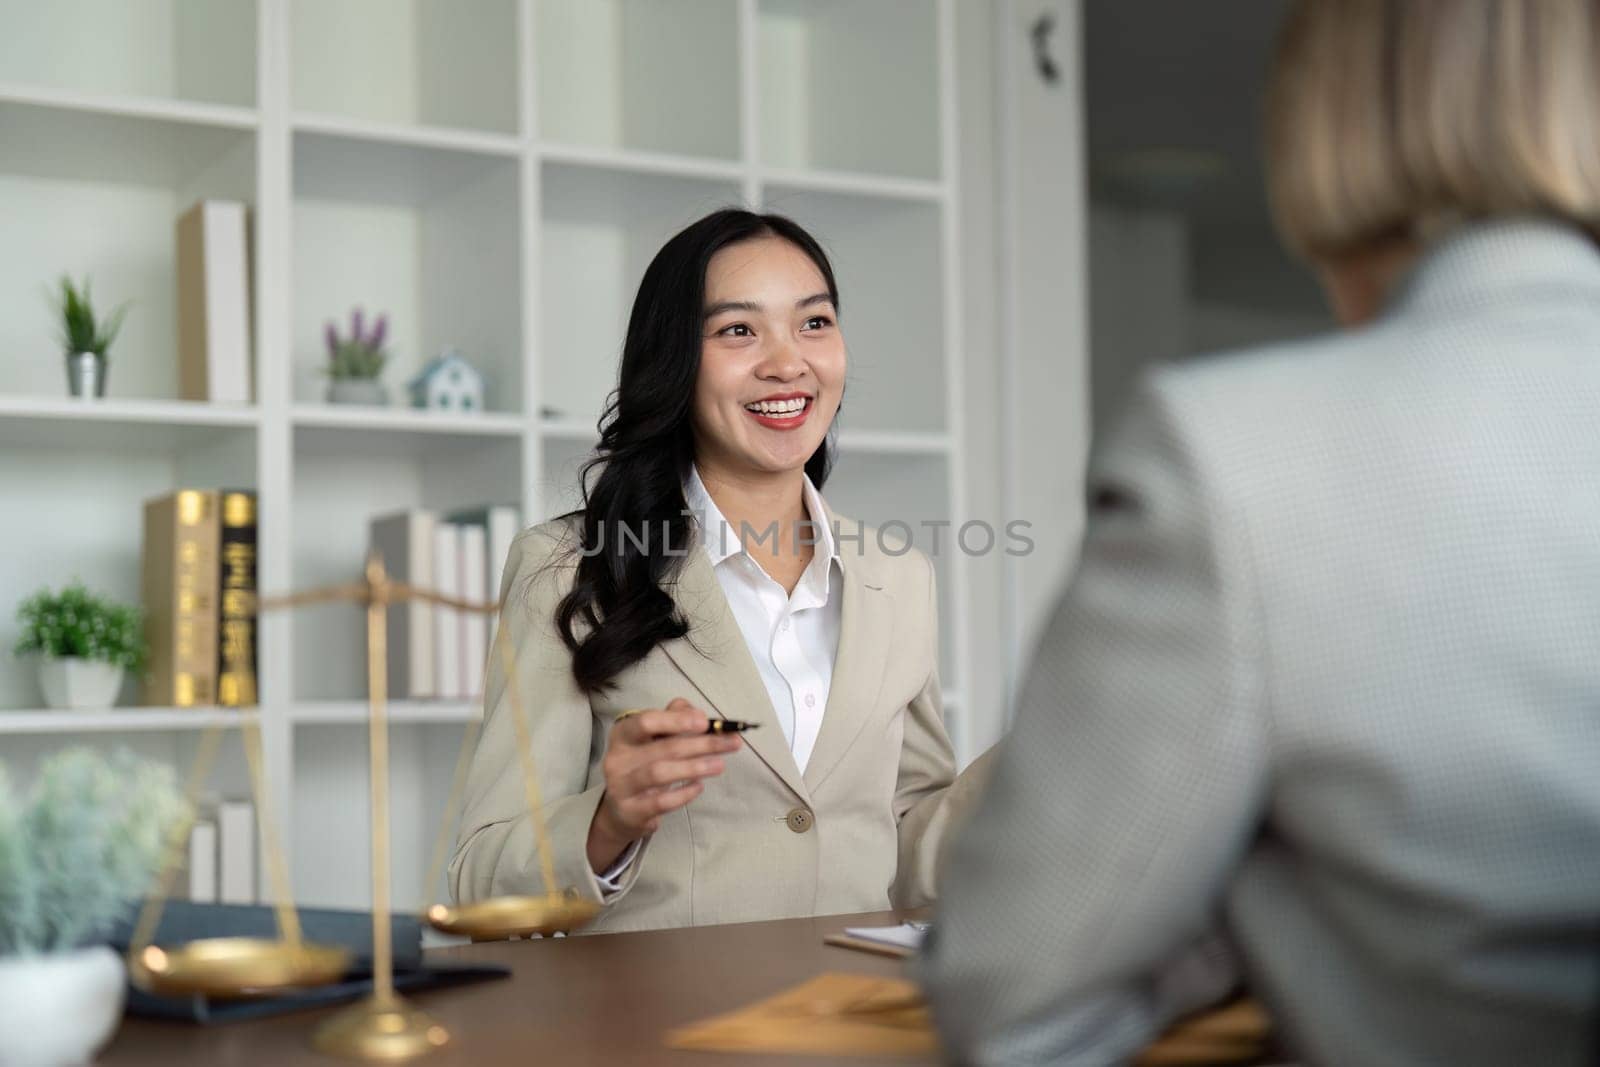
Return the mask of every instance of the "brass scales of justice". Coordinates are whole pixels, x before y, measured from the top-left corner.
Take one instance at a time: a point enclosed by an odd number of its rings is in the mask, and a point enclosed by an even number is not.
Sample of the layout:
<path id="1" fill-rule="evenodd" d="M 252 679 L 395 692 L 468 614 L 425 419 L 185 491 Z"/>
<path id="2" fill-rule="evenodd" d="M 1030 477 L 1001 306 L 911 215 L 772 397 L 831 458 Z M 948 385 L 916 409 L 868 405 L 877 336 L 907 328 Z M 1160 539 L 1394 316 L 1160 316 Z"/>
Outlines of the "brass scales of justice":
<path id="1" fill-rule="evenodd" d="M 216 937 L 164 948 L 153 943 L 165 900 L 169 897 L 200 790 L 210 774 L 225 726 L 210 724 L 200 738 L 186 787 L 188 815 L 174 827 L 158 882 L 142 908 L 127 954 L 131 979 L 142 989 L 160 995 L 232 998 L 269 995 L 335 983 L 349 968 L 353 953 L 341 946 L 313 944 L 303 938 L 263 777 L 259 720 L 241 724 L 278 938 Z M 255 613 L 328 602 L 356 602 L 366 607 L 372 892 L 372 994 L 324 1022 L 312 1039 L 321 1051 L 356 1059 L 395 1062 L 422 1055 L 449 1042 L 449 1031 L 400 997 L 394 990 L 390 892 L 387 697 L 387 611 L 388 605 L 417 599 L 478 614 L 496 614 L 501 605 L 470 602 L 391 580 L 377 552 L 368 557 L 362 581 L 258 600 Z M 482 940 L 567 932 L 591 922 L 600 908 L 570 889 L 557 889 L 531 743 L 505 626 L 496 626 L 495 648 L 504 665 L 529 814 L 534 827 L 544 893 L 503 896 L 463 905 L 435 904 L 424 909 L 423 918 L 440 932 Z M 456 811 L 479 723 L 474 719 L 464 735 L 425 886 L 433 887 L 440 879 L 452 812 Z"/>

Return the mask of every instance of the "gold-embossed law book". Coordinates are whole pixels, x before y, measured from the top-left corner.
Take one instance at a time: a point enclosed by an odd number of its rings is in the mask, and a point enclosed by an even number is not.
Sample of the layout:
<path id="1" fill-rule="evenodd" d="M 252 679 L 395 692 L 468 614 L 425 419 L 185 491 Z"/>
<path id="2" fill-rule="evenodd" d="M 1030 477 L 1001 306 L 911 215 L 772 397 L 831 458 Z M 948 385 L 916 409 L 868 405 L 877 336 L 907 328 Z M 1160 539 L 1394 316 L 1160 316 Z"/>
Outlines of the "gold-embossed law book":
<path id="1" fill-rule="evenodd" d="M 145 502 L 143 522 L 142 598 L 149 651 L 148 671 L 141 691 L 145 705 L 188 707 L 216 704 L 218 655 L 219 505 L 217 492 L 185 489 Z"/>
<path id="2" fill-rule="evenodd" d="M 253 604 L 257 583 L 257 538 L 256 493 L 248 490 L 223 490 L 220 495 L 218 652 L 217 704 L 230 707 L 251 706 L 257 704 L 257 630 Z"/>

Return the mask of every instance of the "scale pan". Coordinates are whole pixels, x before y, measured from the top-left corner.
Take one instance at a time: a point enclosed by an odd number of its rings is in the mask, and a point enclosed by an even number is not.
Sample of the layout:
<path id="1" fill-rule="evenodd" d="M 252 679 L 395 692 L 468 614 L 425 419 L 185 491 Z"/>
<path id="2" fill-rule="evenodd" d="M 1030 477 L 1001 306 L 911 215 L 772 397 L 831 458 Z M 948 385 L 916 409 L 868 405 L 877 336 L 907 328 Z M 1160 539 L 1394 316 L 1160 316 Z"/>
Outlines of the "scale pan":
<path id="1" fill-rule="evenodd" d="M 160 995 L 202 995 L 223 998 L 273 994 L 288 989 L 326 985 L 338 980 L 349 969 L 352 954 L 346 948 L 303 943 L 297 947 L 280 940 L 233 937 L 200 939 L 170 949 L 148 946 L 130 962 L 130 976 L 139 988 Z"/>
<path id="2" fill-rule="evenodd" d="M 538 896 L 502 896 L 459 906 L 435 905 L 428 909 L 426 919 L 436 929 L 445 933 L 487 940 L 571 931 L 590 922 L 601 910 L 599 904 L 568 893 L 552 893 Z"/>

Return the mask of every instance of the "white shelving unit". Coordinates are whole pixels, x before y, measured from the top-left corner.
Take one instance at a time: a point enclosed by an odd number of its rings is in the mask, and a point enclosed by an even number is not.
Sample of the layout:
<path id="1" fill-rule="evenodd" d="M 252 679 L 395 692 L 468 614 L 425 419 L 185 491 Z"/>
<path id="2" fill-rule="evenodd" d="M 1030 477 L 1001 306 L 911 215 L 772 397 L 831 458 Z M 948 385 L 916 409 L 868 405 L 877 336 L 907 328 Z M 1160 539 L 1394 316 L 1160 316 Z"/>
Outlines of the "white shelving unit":
<path id="1" fill-rule="evenodd" d="M 816 234 L 835 260 L 851 364 L 829 501 L 868 522 L 950 520 L 938 561 L 949 726 L 967 758 L 967 567 L 949 539 L 968 511 L 959 471 L 964 448 L 952 0 L 426 0 L 215 0 L 128 6 L 120 0 L 0 1 L 0 310 L 0 493 L 11 515 L 0 554 L 0 645 L 15 640 L 8 608 L 38 587 L 79 578 L 117 597 L 137 599 L 141 502 L 184 485 L 252 487 L 261 495 L 259 581 L 271 593 L 348 580 L 361 566 L 368 518 L 383 510 L 513 503 L 533 522 L 569 509 L 615 369 L 628 310 L 643 266 L 668 236 L 709 209 L 739 203 L 792 215 Z M 275 815 L 289 848 L 298 899 L 307 905 L 366 906 L 368 888 L 363 617 L 351 606 L 322 606 L 263 621 L 259 713 Z M 177 400 L 174 220 L 200 197 L 245 199 L 254 209 L 256 404 L 242 409 Z M 445 346 L 455 346 L 487 374 L 490 409 L 478 418 L 326 405 L 320 375 L 323 324 L 358 307 L 390 315 L 392 404 L 413 372 Z M 431 896 L 421 882 L 464 727 L 482 713 L 474 702 L 393 705 L 396 902 L 409 907 Z M 17 664 L 1 672 L 0 748 L 24 780 L 38 756 L 62 743 L 121 744 L 182 764 L 200 727 L 241 713 L 124 707 L 91 716 L 39 711 L 34 680 Z M 45 288 L 64 272 L 92 276 L 100 303 L 134 303 L 112 357 L 107 401 L 68 401 Z M 236 752 L 222 762 L 216 788 L 243 794 L 248 782 Z"/>

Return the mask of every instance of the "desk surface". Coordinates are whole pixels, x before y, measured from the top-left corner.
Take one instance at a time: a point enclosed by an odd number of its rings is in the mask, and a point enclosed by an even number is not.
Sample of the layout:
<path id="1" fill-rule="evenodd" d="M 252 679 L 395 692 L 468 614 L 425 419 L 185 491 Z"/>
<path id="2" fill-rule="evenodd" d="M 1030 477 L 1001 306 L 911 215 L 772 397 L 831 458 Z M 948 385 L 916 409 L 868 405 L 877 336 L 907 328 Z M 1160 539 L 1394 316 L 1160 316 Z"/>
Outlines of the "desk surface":
<path id="1" fill-rule="evenodd" d="M 850 925 L 880 925 L 896 921 L 890 913 L 796 919 L 765 923 L 471 945 L 433 950 L 429 958 L 502 964 L 513 969 L 511 978 L 419 994 L 412 1000 L 452 1032 L 449 1046 L 415 1062 L 432 1067 L 511 1064 L 620 1065 L 731 1064 L 727 1054 L 678 1051 L 663 1046 L 662 1035 L 671 1028 L 742 1007 L 828 970 L 898 976 L 901 961 L 823 944 L 823 938 Z M 212 1027 L 129 1018 L 98 1062 L 106 1067 L 202 1064 L 212 1067 L 324 1065 L 341 1062 L 310 1049 L 311 1033 L 334 1009 L 318 1009 L 260 1020 Z M 837 1058 L 761 1056 L 774 1067 L 872 1062 Z"/>
<path id="2" fill-rule="evenodd" d="M 890 1062 L 902 1065 L 929 1062 L 903 1058 L 890 1061 L 767 1055 L 743 1057 L 668 1049 L 661 1041 L 667 1030 L 748 1005 L 829 970 L 895 977 L 903 973 L 903 961 L 824 944 L 824 937 L 855 925 L 883 925 L 898 921 L 890 912 L 636 933 L 482 944 L 431 950 L 429 958 L 510 966 L 511 978 L 420 994 L 411 999 L 452 1033 L 449 1046 L 415 1062 L 430 1067 L 497 1067 L 502 1064 L 555 1063 L 577 1067 L 592 1065 L 729 1065 L 743 1059 L 779 1067 Z M 129 1018 L 97 1063 L 110 1067 L 166 1067 L 193 1063 L 207 1067 L 292 1067 L 341 1063 L 310 1048 L 313 1030 L 338 1007 L 211 1027 Z M 1253 1055 L 1225 1055 L 1204 1032 L 1204 1017 L 1195 1028 L 1179 1027 L 1145 1051 L 1145 1064 L 1258 1063 Z"/>

